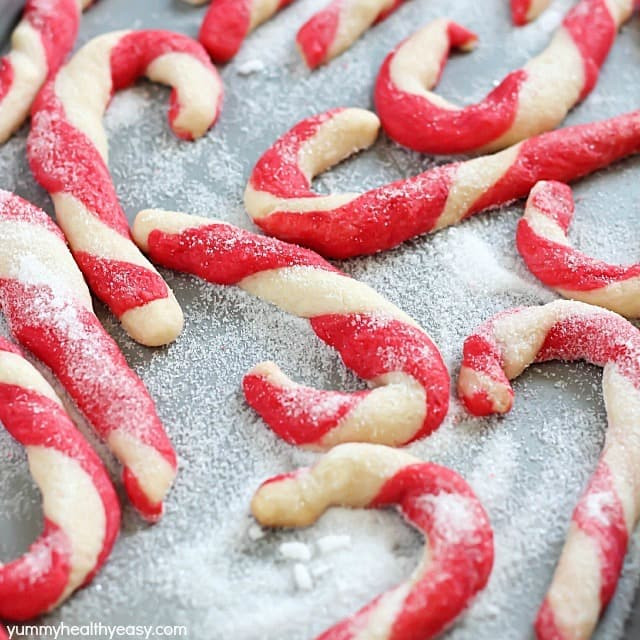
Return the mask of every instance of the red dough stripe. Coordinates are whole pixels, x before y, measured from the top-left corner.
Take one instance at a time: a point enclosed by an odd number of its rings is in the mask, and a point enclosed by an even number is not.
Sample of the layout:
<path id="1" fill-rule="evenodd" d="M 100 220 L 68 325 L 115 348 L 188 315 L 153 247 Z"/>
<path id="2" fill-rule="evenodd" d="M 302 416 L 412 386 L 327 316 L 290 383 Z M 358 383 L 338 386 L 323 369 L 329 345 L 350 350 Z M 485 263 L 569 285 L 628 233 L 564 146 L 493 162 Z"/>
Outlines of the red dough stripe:
<path id="1" fill-rule="evenodd" d="M 290 152 L 299 149 L 319 131 L 319 122 L 334 119 L 350 110 L 337 110 L 305 120 L 277 141 L 258 162 L 250 178 L 249 186 L 259 197 L 264 193 L 276 198 L 267 212 L 257 211 L 245 195 L 247 210 L 257 224 L 267 232 L 287 241 L 305 245 L 328 257 L 346 258 L 389 249 L 414 236 L 453 224 L 467 217 L 525 196 L 539 180 L 571 181 L 604 167 L 621 158 L 640 151 L 640 110 L 604 121 L 562 129 L 537 136 L 499 153 L 463 162 L 440 166 L 413 177 L 376 188 L 335 207 L 312 209 L 306 201 L 304 209 L 297 207 L 296 198 L 320 198 L 311 189 L 310 181 L 299 169 L 300 154 Z M 494 175 L 498 176 L 470 201 L 457 195 L 478 190 L 478 176 Z M 272 175 L 294 178 L 273 181 Z"/>
<path id="2" fill-rule="evenodd" d="M 319 390 L 309 387 L 297 386 L 293 388 L 282 387 L 269 381 L 265 376 L 248 373 L 243 380 L 243 390 L 248 402 L 260 415 L 266 424 L 281 438 L 291 444 L 299 446 L 309 446 L 320 442 L 369 394 L 365 391 L 346 393 Z"/>
<path id="3" fill-rule="evenodd" d="M 319 66 L 328 59 L 329 49 L 337 33 L 340 17 L 340 12 L 345 0 L 334 0 L 323 10 L 315 15 L 300 28 L 296 37 L 296 41 L 308 67 L 312 69 Z"/>
<path id="4" fill-rule="evenodd" d="M 6 620 L 27 620 L 49 610 L 62 595 L 68 581 L 70 570 L 70 543 L 63 531 L 50 521 L 45 518 L 42 535 L 29 548 L 27 552 L 20 558 L 4 565 L 0 569 L 0 616 Z"/>
<path id="5" fill-rule="evenodd" d="M 394 310 L 372 291 L 347 277 L 311 251 L 220 223 L 171 212 L 148 211 L 140 213 L 134 226 L 134 237 L 155 262 L 165 267 L 196 275 L 214 284 L 237 285 L 277 305 L 293 304 L 291 312 L 308 318 L 312 328 L 321 340 L 337 350 L 347 367 L 376 386 L 395 385 L 388 390 L 399 395 L 387 402 L 398 402 L 399 426 L 404 434 L 396 444 L 405 443 L 429 434 L 440 425 L 448 409 L 449 380 L 446 368 L 436 347 L 426 333 L 406 319 L 395 318 L 393 314 L 404 317 L 399 310 Z M 279 435 L 290 443 L 323 446 L 340 428 L 362 406 L 361 424 L 377 418 L 373 407 L 376 390 L 350 394 L 317 390 L 283 381 L 283 376 L 266 371 L 265 365 L 260 365 L 246 376 L 243 385 L 247 401 Z M 400 409 L 409 400 L 403 384 L 384 380 L 384 376 L 402 374 L 415 382 L 425 394 L 425 406 L 418 417 L 416 404 Z M 315 291 L 298 292 L 297 286 L 315 272 L 334 277 L 328 282 L 318 281 Z M 375 437 L 386 440 L 400 437 L 372 427 L 362 431 L 360 438 Z M 315 298 L 318 309 L 298 311 L 298 296 L 310 302 Z M 345 309 L 341 312 L 323 312 L 323 306 L 335 307 L 336 301 Z M 372 310 L 359 310 L 367 297 L 371 298 Z M 293 288 L 290 301 L 285 298 L 288 281 Z M 269 278 L 279 278 L 281 271 L 283 280 L 271 285 Z M 263 275 L 266 281 L 254 280 Z M 312 270 L 295 272 L 298 268 Z"/>
<path id="6" fill-rule="evenodd" d="M 104 259 L 79 250 L 73 256 L 88 282 L 93 283 L 92 290 L 97 297 L 102 300 L 111 300 L 111 309 L 118 318 L 129 310 L 168 296 L 168 288 L 160 275 L 141 266 L 123 261 Z"/>
<path id="7" fill-rule="evenodd" d="M 640 435 L 640 426 L 634 418 L 640 407 L 640 331 L 617 314 L 577 302 L 557 301 L 546 306 L 517 309 L 499 314 L 480 327 L 466 340 L 458 387 L 461 398 L 469 410 L 476 415 L 509 411 L 512 403 L 504 401 L 505 387 L 512 391 L 504 371 L 516 375 L 532 362 L 555 360 L 585 360 L 605 368 L 603 385 L 609 421 L 606 444 L 597 467 L 572 516 L 572 524 L 559 565 L 536 622 L 537 637 L 541 640 L 563 640 L 576 637 L 589 638 L 601 613 L 613 596 L 623 563 L 630 534 L 640 515 L 636 499 L 637 473 L 640 450 L 636 444 Z M 592 606 L 593 598 L 600 600 L 597 609 Z M 579 606 L 582 612 L 577 620 L 574 613 Z"/>
<path id="8" fill-rule="evenodd" d="M 510 3 L 513 23 L 517 26 L 522 26 L 535 19 L 549 6 L 551 0 L 510 0 Z"/>
<path id="9" fill-rule="evenodd" d="M 252 27 L 251 22 L 252 11 L 261 12 L 268 0 L 213 0 L 200 27 L 199 40 L 214 61 L 221 62 L 227 62 L 236 55 L 243 42 L 250 32 Z M 289 5 L 294 0 L 279 0 L 275 10 L 279 11 Z"/>
<path id="10" fill-rule="evenodd" d="M 623 564 L 629 537 L 624 517 L 623 508 L 614 486 L 612 474 L 606 462 L 600 461 L 572 517 L 577 526 L 595 542 L 600 556 L 601 579 L 600 600 L 603 607 L 607 605 L 613 596 Z M 603 494 L 611 499 L 609 503 L 597 504 Z"/>
<path id="11" fill-rule="evenodd" d="M 15 75 L 13 65 L 8 57 L 0 58 L 0 102 L 7 95 L 14 80 Z"/>
<path id="12" fill-rule="evenodd" d="M 228 224 L 212 222 L 209 226 L 186 229 L 179 234 L 166 233 L 159 229 L 152 230 L 148 237 L 149 253 L 153 260 L 179 271 L 194 274 L 212 283 L 224 285 L 235 285 L 248 276 L 263 271 L 291 266 L 309 266 L 338 273 L 338 270 L 312 251 L 239 229 Z"/>
<path id="13" fill-rule="evenodd" d="M 63 63 L 66 57 L 73 47 L 75 43 L 80 21 L 79 0 L 27 0 L 23 16 L 35 30 L 39 32 L 46 57 L 48 66 L 48 75 L 52 76 Z M 83 6 L 88 6 L 91 2 L 81 2 Z"/>

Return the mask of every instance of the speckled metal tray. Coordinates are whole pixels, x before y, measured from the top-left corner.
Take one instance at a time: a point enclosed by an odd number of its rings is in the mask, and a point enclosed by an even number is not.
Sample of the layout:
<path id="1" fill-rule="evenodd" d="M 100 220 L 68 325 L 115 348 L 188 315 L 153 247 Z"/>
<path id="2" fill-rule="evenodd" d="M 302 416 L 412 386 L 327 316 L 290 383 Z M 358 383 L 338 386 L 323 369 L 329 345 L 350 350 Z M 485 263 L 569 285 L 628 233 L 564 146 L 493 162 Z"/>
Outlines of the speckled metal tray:
<path id="1" fill-rule="evenodd" d="M 184 625 L 195 640 L 308 640 L 408 574 L 417 557 L 421 539 L 392 513 L 331 511 L 314 527 L 300 532 L 270 532 L 258 541 L 250 537 L 249 499 L 262 478 L 311 462 L 315 456 L 280 443 L 244 403 L 239 384 L 244 372 L 261 359 L 273 359 L 298 380 L 319 386 L 352 389 L 361 387 L 332 352 L 315 337 L 305 322 L 288 316 L 236 290 L 210 286 L 186 276 L 164 272 L 186 312 L 185 334 L 167 349 L 151 350 L 132 343 L 98 302 L 96 311 L 149 388 L 179 453 L 181 469 L 163 521 L 150 529 L 125 505 L 123 530 L 109 563 L 92 584 L 41 623 L 45 624 Z M 370 106 L 373 81 L 385 53 L 413 30 L 434 17 L 449 15 L 480 34 L 478 51 L 451 59 L 439 89 L 445 96 L 463 102 L 479 99 L 501 77 L 543 48 L 571 0 L 557 0 L 541 19 L 520 31 L 510 26 L 507 0 L 411 0 L 328 67 L 309 74 L 294 51 L 294 32 L 325 0 L 298 0 L 251 36 L 234 62 L 221 69 L 227 91 L 219 124 L 200 142 L 187 143 L 174 139 L 165 122 L 167 90 L 144 83 L 115 97 L 107 117 L 113 174 L 119 195 L 130 220 L 140 208 L 155 206 L 212 215 L 251 229 L 242 207 L 242 192 L 253 163 L 275 138 L 303 117 L 339 105 Z M 415 455 L 454 467 L 470 481 L 490 513 L 496 535 L 496 564 L 489 587 L 446 636 L 447 640 L 516 640 L 532 638 L 531 625 L 562 546 L 570 513 L 602 447 L 605 418 L 598 369 L 582 364 L 533 366 L 515 383 L 517 407 L 504 419 L 470 419 L 455 402 L 445 423 L 433 437 L 410 446 Z M 514 231 L 523 206 L 519 203 L 376 256 L 340 263 L 349 274 L 367 281 L 419 321 L 434 336 L 455 379 L 463 340 L 477 324 L 497 311 L 517 305 L 543 303 L 555 297 L 528 273 L 514 247 Z M 636 222 L 640 205 L 640 159 L 630 159 L 577 184 L 578 211 L 571 234 L 580 247 L 602 258 L 637 262 L 640 232 Z M 0 560 L 16 556 L 36 537 L 41 523 L 39 498 L 30 480 L 22 451 L 0 432 Z M 588 122 L 640 106 L 640 28 L 635 20 L 622 29 L 596 90 L 569 116 L 568 123 Z M 163 27 L 195 35 L 204 10 L 173 0 L 100 0 L 84 16 L 78 45 L 107 30 L 135 27 Z M 437 161 L 403 150 L 382 137 L 373 148 L 321 177 L 316 184 L 320 190 L 359 190 L 419 172 Z M 633 536 L 618 590 L 594 637 L 598 640 L 640 639 L 640 617 L 629 623 L 640 572 L 640 536 Z M 0 184 L 52 212 L 48 196 L 33 182 L 24 156 L 26 127 L 0 150 Z M 315 552 L 308 565 L 315 583 L 310 592 L 296 592 L 291 563 L 277 552 L 284 540 L 304 540 Z M 314 542 L 327 533 L 349 533 L 352 547 L 321 556 Z M 117 466 L 75 414 L 117 480 Z"/>

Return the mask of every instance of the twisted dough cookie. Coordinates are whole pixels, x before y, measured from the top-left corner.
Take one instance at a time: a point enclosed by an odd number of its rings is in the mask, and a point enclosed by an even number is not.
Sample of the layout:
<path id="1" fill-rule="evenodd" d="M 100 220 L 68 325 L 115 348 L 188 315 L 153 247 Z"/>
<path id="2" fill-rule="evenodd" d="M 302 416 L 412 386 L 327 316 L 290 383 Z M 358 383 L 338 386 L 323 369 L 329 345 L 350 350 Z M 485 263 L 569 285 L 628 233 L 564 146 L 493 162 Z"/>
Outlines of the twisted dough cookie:
<path id="1" fill-rule="evenodd" d="M 572 360 L 582 359 L 604 367 L 603 388 L 608 416 L 608 426 L 604 450 L 596 469 L 573 514 L 569 533 L 551 585 L 536 622 L 537 637 L 541 640 L 588 639 L 593 631 L 601 613 L 613 595 L 624 558 L 629 537 L 638 520 L 640 503 L 640 331 L 617 314 L 579 302 L 559 300 L 544 306 L 517 309 L 499 314 L 481 326 L 465 341 L 464 354 L 458 385 L 460 397 L 473 414 L 507 413 L 513 404 L 513 391 L 508 380 L 515 378 L 531 363 L 555 359 Z"/>
<path id="2" fill-rule="evenodd" d="M 480 102 L 462 109 L 430 91 L 437 83 L 451 48 L 472 49 L 477 41 L 476 35 L 448 19 L 436 20 L 417 32 L 401 44 L 385 59 L 376 82 L 375 95 L 376 110 L 386 133 L 399 144 L 424 153 L 447 154 L 498 150 L 554 128 L 562 122 L 571 108 L 588 94 L 596 84 L 599 70 L 614 42 L 618 27 L 632 15 L 634 0 L 581 0 L 569 12 L 548 47 L 519 70 L 512 72 Z"/>
<path id="3" fill-rule="evenodd" d="M 345 51 L 371 26 L 383 20 L 400 6 L 405 0 L 333 0 L 325 8 L 317 13 L 307 22 L 302 26 L 297 35 L 296 39 L 299 50 L 307 66 L 312 69 L 328 62 Z"/>
<path id="4" fill-rule="evenodd" d="M 529 270 L 538 278 L 563 296 L 604 307 L 629 317 L 640 317 L 640 264 L 625 266 L 614 265 L 590 257 L 570 246 L 567 231 L 574 214 L 574 203 L 571 190 L 567 185 L 557 182 L 539 182 L 532 190 L 525 208 L 525 214 L 518 224 L 517 233 L 517 247 Z"/>
<path id="5" fill-rule="evenodd" d="M 532 138 L 493 155 L 436 167 L 413 177 L 396 181 L 361 194 L 343 194 L 319 195 L 310 188 L 315 176 L 359 150 L 371 146 L 377 137 L 379 121 L 373 113 L 360 109 L 347 108 L 334 110 L 303 120 L 275 142 L 262 156 L 252 172 L 245 193 L 245 207 L 254 222 L 268 233 L 284 240 L 308 246 L 325 256 L 344 258 L 373 253 L 393 247 L 414 236 L 443 228 L 484 210 L 496 207 L 527 195 L 536 182 L 542 179 L 552 179 L 567 182 L 587 174 L 640 150 L 640 110 L 603 121 L 561 129 Z"/>
<path id="6" fill-rule="evenodd" d="M 256 493 L 252 502 L 252 513 L 262 526 L 301 527 L 311 525 L 331 506 L 359 508 L 380 508 L 396 506 L 405 518 L 425 535 L 428 541 L 422 561 L 408 580 L 374 600 L 354 615 L 321 634 L 317 640 L 389 640 L 430 639 L 449 626 L 468 605 L 473 596 L 486 585 L 493 565 L 493 533 L 487 514 L 467 483 L 450 469 L 421 461 L 401 451 L 378 445 L 364 444 L 346 444 L 333 448 L 312 468 L 305 468 L 267 480 Z"/>
<path id="7" fill-rule="evenodd" d="M 27 0 L 22 19 L 12 33 L 11 42 L 12 48 L 8 55 L 0 60 L 0 144 L 4 143 L 21 125 L 27 117 L 31 105 L 37 93 L 47 78 L 53 76 L 74 46 L 79 26 L 81 11 L 89 6 L 93 0 Z"/>
<path id="8" fill-rule="evenodd" d="M 513 23 L 518 26 L 521 26 L 536 19 L 550 4 L 552 0 L 510 0 Z"/>
<path id="9" fill-rule="evenodd" d="M 88 584 L 109 556 L 119 530 L 120 510 L 116 494 L 101 461 L 70 420 L 55 392 L 35 368 L 22 356 L 17 348 L 0 336 L 0 421 L 12 436 L 25 447 L 32 476 L 42 495 L 44 518 L 44 531 L 40 537 L 21 558 L 0 566 L 0 618 L 14 620 L 25 620 L 42 614 L 58 606 L 77 589 Z"/>
<path id="10" fill-rule="evenodd" d="M 228 61 L 236 55 L 246 37 L 256 28 L 269 19 L 279 11 L 293 2 L 293 0 L 213 0 L 203 20 L 199 33 L 199 40 L 208 52 L 213 60 L 223 63 Z M 192 4 L 203 4 L 207 0 L 186 0 Z"/>
<path id="11" fill-rule="evenodd" d="M 351 393 L 323 391 L 295 384 L 273 363 L 260 363 L 244 378 L 243 387 L 248 402 L 277 434 L 290 443 L 325 448 L 347 441 L 370 441 L 398 446 L 427 435 L 438 427 L 446 414 L 449 398 L 449 376 L 438 350 L 430 338 L 412 319 L 366 285 L 344 275 L 312 251 L 239 229 L 223 222 L 172 212 L 149 210 L 139 213 L 133 225 L 133 237 L 153 261 L 165 267 L 194 274 L 212 283 L 236 286 L 297 316 L 307 318 L 318 337 L 339 352 L 345 364 L 374 387 L 370 390 Z"/>
<path id="12" fill-rule="evenodd" d="M 222 86 L 218 75 L 201 46 L 185 36 L 163 31 L 120 31 L 99 36 L 83 47 L 42 90 L 34 104 L 28 146 L 29 163 L 36 179 L 50 193 L 56 209 L 57 220 L 66 235 L 76 260 L 95 295 L 108 305 L 132 338 L 148 346 L 156 346 L 173 341 L 183 327 L 183 317 L 179 305 L 164 280 L 131 242 L 127 220 L 119 203 L 107 165 L 108 149 L 102 118 L 113 92 L 129 85 L 141 75 L 173 87 L 169 117 L 174 132 L 182 138 L 196 138 L 204 134 L 217 118 L 222 94 Z"/>
<path id="13" fill-rule="evenodd" d="M 0 255 L 0 303 L 15 337 L 36 356 L 50 367 L 89 422 L 124 466 L 123 481 L 130 500 L 146 519 L 154 522 L 162 515 L 162 502 L 174 479 L 176 471 L 176 456 L 158 417 L 153 402 L 140 378 L 129 368 L 117 345 L 105 331 L 93 313 L 90 294 L 58 228 L 44 212 L 13 194 L 0 190 L 0 245 L 4 248 Z"/>

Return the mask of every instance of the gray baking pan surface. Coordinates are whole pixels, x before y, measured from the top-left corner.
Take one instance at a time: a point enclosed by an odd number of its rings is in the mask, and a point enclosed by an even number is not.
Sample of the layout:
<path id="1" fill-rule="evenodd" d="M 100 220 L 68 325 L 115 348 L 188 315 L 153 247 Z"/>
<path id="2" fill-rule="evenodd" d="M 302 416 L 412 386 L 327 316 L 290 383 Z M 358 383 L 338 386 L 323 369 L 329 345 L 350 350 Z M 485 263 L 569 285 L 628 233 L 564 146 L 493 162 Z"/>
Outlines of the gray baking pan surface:
<path id="1" fill-rule="evenodd" d="M 149 350 L 131 342 L 99 302 L 95 310 L 150 389 L 180 457 L 180 472 L 162 523 L 147 528 L 125 504 L 123 530 L 108 564 L 91 585 L 41 622 L 48 624 L 184 625 L 196 640 L 308 640 L 407 576 L 419 557 L 421 538 L 393 512 L 332 510 L 307 530 L 267 532 L 258 540 L 248 511 L 251 495 L 263 478 L 312 462 L 316 456 L 281 443 L 243 401 L 240 384 L 244 372 L 259 361 L 272 358 L 299 381 L 327 388 L 356 389 L 362 386 L 302 320 L 291 317 L 233 288 L 214 287 L 187 276 L 164 272 L 185 311 L 186 329 L 177 342 L 165 349 Z M 121 201 L 130 219 L 142 208 L 154 206 L 203 214 L 253 228 L 242 207 L 242 193 L 252 165 L 274 139 L 303 117 L 340 105 L 370 107 L 373 81 L 385 54 L 404 37 L 433 18 L 448 15 L 480 34 L 479 49 L 449 61 L 439 91 L 462 104 L 479 99 L 503 76 L 543 48 L 571 1 L 557 0 L 541 19 L 522 30 L 511 27 L 507 0 L 412 0 L 364 36 L 348 53 L 313 74 L 305 70 L 294 48 L 295 31 L 325 0 L 298 0 L 250 37 L 235 60 L 221 70 L 227 92 L 220 121 L 204 139 L 191 144 L 174 139 L 166 123 L 167 90 L 144 82 L 116 96 L 105 119 L 111 144 L 110 164 Z M 490 514 L 495 531 L 496 562 L 489 586 L 446 635 L 447 640 L 516 640 L 532 638 L 532 623 L 562 546 L 573 506 L 596 462 L 603 440 L 606 417 L 601 394 L 601 371 L 585 364 L 552 363 L 532 367 L 515 382 L 516 406 L 504 419 L 470 419 L 454 400 L 446 422 L 435 435 L 410 447 L 411 454 L 455 468 L 469 480 Z M 418 238 L 384 254 L 340 263 L 348 274 L 367 282 L 409 313 L 434 336 L 455 379 L 464 339 L 480 321 L 507 307 L 548 302 L 556 297 L 530 275 L 515 250 L 514 236 L 522 202 L 432 235 Z M 640 159 L 626 160 L 575 185 L 579 209 L 571 230 L 572 241 L 590 254 L 617 262 L 637 262 L 639 249 Z M 23 453 L 4 432 L 0 433 L 0 559 L 6 561 L 26 549 L 42 525 L 39 497 L 29 477 Z M 597 89 L 567 118 L 569 123 L 589 122 L 640 106 L 640 29 L 636 19 L 624 27 L 605 66 Z M 84 15 L 78 45 L 105 31 L 123 28 L 161 27 L 196 35 L 204 10 L 169 0 L 101 0 Z M 412 154 L 381 137 L 374 147 L 322 176 L 316 184 L 321 191 L 360 190 L 413 174 L 444 160 Z M 617 591 L 594 637 L 598 640 L 640 639 L 640 626 L 630 626 L 640 568 L 640 538 L 633 536 Z M 52 212 L 49 197 L 32 180 L 25 157 L 26 127 L 0 150 L 0 184 Z M 311 591 L 296 590 L 292 562 L 278 551 L 283 541 L 304 541 L 314 552 L 306 565 L 314 580 Z M 350 546 L 322 555 L 315 542 L 328 534 L 349 534 Z M 116 466 L 102 446 L 89 436 L 119 483 Z"/>

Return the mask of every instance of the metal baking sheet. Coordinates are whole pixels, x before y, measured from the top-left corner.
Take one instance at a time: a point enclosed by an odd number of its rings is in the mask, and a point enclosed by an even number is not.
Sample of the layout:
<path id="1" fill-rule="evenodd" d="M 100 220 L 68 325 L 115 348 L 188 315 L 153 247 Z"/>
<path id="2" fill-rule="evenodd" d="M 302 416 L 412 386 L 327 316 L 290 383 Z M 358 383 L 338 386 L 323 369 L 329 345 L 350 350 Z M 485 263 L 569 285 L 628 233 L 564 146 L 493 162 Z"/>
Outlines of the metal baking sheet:
<path id="1" fill-rule="evenodd" d="M 307 640 L 408 575 L 419 554 L 420 538 L 393 513 L 332 510 L 313 527 L 302 531 L 268 532 L 261 540 L 251 540 L 248 504 L 253 491 L 266 476 L 312 462 L 315 456 L 281 443 L 244 403 L 240 387 L 242 374 L 261 359 L 273 359 L 298 380 L 329 388 L 355 389 L 361 386 L 306 324 L 238 291 L 207 285 L 190 277 L 164 272 L 186 313 L 185 335 L 167 349 L 149 350 L 131 342 L 99 302 L 95 310 L 148 386 L 180 455 L 180 473 L 161 524 L 147 528 L 125 504 L 123 530 L 109 563 L 90 586 L 43 620 L 42 624 L 183 625 L 196 640 Z M 220 122 L 203 140 L 190 144 L 175 139 L 166 125 L 167 90 L 143 82 L 115 97 L 106 119 L 111 146 L 110 162 L 119 195 L 130 220 L 142 208 L 154 206 L 214 216 L 251 229 L 242 205 L 242 192 L 253 164 L 274 139 L 303 117 L 339 105 L 370 106 L 373 81 L 386 52 L 421 24 L 448 14 L 480 35 L 478 51 L 451 59 L 438 90 L 451 99 L 467 102 L 481 98 L 503 75 L 543 48 L 571 1 L 557 0 L 541 19 L 524 29 L 511 28 L 507 0 L 411 0 L 333 63 L 311 74 L 305 70 L 294 48 L 294 32 L 325 0 L 298 0 L 250 37 L 235 60 L 221 69 L 227 93 Z M 490 513 L 496 536 L 496 563 L 489 586 L 446 636 L 447 640 L 516 640 L 532 638 L 531 625 L 563 543 L 570 514 L 602 447 L 605 419 L 599 370 L 584 364 L 550 364 L 532 367 L 514 383 L 518 400 L 512 414 L 502 419 L 469 419 L 454 400 L 450 415 L 436 435 L 409 447 L 414 455 L 453 467 L 470 481 Z M 521 202 L 379 255 L 340 263 L 344 271 L 371 284 L 419 321 L 438 343 L 455 379 L 463 340 L 477 324 L 499 310 L 517 305 L 542 303 L 555 298 L 528 273 L 515 250 L 514 235 Z M 640 231 L 636 221 L 640 204 L 639 159 L 630 159 L 577 184 L 578 211 L 571 233 L 576 244 L 593 255 L 622 262 L 637 261 Z M 3 431 L 0 436 L 0 561 L 26 550 L 42 526 L 38 495 L 29 478 L 23 453 Z M 569 123 L 587 122 L 636 108 L 640 103 L 640 28 L 634 20 L 623 29 L 604 68 L 598 87 L 568 118 Z M 105 31 L 123 28 L 161 27 L 196 35 L 204 10 L 172 0 L 101 0 L 84 15 L 78 45 Z M 408 152 L 381 137 L 374 147 L 318 179 L 318 190 L 359 190 L 410 175 L 442 161 Z M 632 539 L 617 592 L 594 637 L 598 640 L 640 639 L 640 619 L 630 623 L 640 571 L 639 534 Z M 26 127 L 0 150 L 0 184 L 52 212 L 51 200 L 32 180 L 25 157 Z M 305 541 L 315 550 L 309 565 L 315 584 L 309 593 L 295 590 L 291 562 L 279 554 L 279 544 L 291 540 Z M 350 534 L 352 547 L 321 556 L 314 541 L 328 533 Z M 74 412 L 117 480 L 117 467 Z M 94 630 L 87 638 L 107 637 Z"/>

